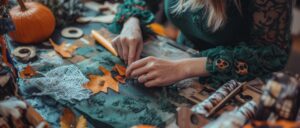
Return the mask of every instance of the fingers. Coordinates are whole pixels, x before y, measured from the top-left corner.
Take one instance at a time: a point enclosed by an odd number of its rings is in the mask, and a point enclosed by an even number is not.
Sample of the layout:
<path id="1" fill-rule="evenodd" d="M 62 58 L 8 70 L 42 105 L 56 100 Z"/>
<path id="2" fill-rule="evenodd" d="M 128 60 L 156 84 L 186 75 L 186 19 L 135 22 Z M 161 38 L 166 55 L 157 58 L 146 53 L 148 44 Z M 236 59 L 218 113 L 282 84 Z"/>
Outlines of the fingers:
<path id="1" fill-rule="evenodd" d="M 147 66 L 143 66 L 143 67 L 138 68 L 133 71 L 132 72 L 130 76 L 133 77 L 137 77 L 147 73 L 151 71 L 151 67 Z"/>
<path id="2" fill-rule="evenodd" d="M 140 43 L 137 48 L 136 57 L 135 55 L 135 60 L 139 60 L 143 49 L 143 43 Z"/>
<path id="3" fill-rule="evenodd" d="M 155 60 L 155 58 L 153 57 L 148 57 L 143 59 L 142 59 L 135 62 L 130 65 L 129 66 L 126 71 L 126 76 L 128 77 L 132 76 L 131 73 L 135 70 L 144 66 L 148 64 L 147 63 Z"/>
<path id="4" fill-rule="evenodd" d="M 131 41 L 131 45 L 129 47 L 128 61 L 128 65 L 130 65 L 134 60 L 135 62 L 135 57 L 136 55 L 138 42 L 135 40 L 134 39 L 132 43 Z"/>
<path id="5" fill-rule="evenodd" d="M 154 87 L 158 85 L 162 85 L 159 83 L 162 82 L 158 79 L 154 79 L 149 81 L 148 81 L 145 83 L 143 84 L 147 87 Z"/>
<path id="6" fill-rule="evenodd" d="M 144 75 L 141 75 L 138 79 L 138 80 L 140 83 L 144 83 L 148 81 L 154 80 L 154 79 L 158 77 L 156 76 L 158 76 L 156 72 L 150 72 Z"/>
<path id="7" fill-rule="evenodd" d="M 122 55 L 123 53 L 122 57 L 123 55 L 123 59 L 127 65 L 128 63 L 128 53 L 129 47 L 127 43 L 129 41 L 126 39 L 121 39 L 121 44 L 120 42 L 122 49 Z"/>
<path id="8" fill-rule="evenodd" d="M 114 39 L 113 38 L 112 44 L 113 46 L 117 51 L 121 59 L 122 59 L 126 62 L 125 63 L 130 65 L 134 60 L 135 62 L 136 52 L 137 52 L 137 48 L 139 44 L 136 39 L 130 39 L 123 37 L 122 37 L 119 36 Z"/>
<path id="9" fill-rule="evenodd" d="M 123 59 L 123 53 L 121 44 L 120 40 L 120 36 L 115 37 L 112 41 L 112 44 L 115 49 L 116 49 L 120 58 Z"/>

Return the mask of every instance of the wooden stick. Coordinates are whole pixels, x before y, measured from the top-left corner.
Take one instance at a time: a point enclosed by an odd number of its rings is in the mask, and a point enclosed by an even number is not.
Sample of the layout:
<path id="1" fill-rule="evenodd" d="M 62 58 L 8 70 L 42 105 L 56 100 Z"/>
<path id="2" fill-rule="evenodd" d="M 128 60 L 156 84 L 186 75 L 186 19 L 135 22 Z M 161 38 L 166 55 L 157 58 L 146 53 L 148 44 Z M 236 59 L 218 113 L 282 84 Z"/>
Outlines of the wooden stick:
<path id="1" fill-rule="evenodd" d="M 118 56 L 117 52 L 113 47 L 111 43 L 112 42 L 110 42 L 97 32 L 94 30 L 91 31 L 92 37 L 96 40 L 98 40 L 96 41 L 104 47 L 115 56 Z"/>

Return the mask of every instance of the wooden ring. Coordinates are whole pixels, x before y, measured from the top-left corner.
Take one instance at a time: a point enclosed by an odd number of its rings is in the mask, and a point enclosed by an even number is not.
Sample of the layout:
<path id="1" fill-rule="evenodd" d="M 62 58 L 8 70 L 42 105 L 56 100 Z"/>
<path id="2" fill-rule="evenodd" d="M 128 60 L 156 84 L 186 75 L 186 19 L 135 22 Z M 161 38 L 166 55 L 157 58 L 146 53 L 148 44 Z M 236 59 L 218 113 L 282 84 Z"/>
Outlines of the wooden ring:
<path id="1" fill-rule="evenodd" d="M 16 57 L 16 59 L 22 62 L 26 63 L 35 58 L 36 56 L 36 48 L 34 47 L 27 47 L 23 46 L 25 47 L 21 46 L 23 47 L 18 47 L 15 49 L 14 50 L 12 54 L 12 55 Z"/>
<path id="2" fill-rule="evenodd" d="M 82 30 L 82 29 L 75 27 L 68 27 L 66 28 L 65 28 L 61 31 L 61 35 L 66 38 L 76 39 L 82 37 L 84 34 Z"/>

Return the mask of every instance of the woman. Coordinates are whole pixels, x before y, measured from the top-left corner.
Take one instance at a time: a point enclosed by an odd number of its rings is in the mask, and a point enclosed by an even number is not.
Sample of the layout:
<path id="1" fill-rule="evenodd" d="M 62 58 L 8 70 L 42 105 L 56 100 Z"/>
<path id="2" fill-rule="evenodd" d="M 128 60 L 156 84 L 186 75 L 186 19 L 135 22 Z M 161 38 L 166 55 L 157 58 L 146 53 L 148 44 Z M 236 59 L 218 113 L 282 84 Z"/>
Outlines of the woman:
<path id="1" fill-rule="evenodd" d="M 147 34 L 147 30 L 146 26 L 154 20 L 154 15 L 146 5 L 154 5 L 160 1 L 156 0 L 125 0 L 116 17 L 113 26 L 115 30 L 120 32 L 120 36 L 113 41 L 113 45 L 117 50 L 120 56 L 129 65 L 127 72 L 127 77 L 138 77 L 139 82 L 144 83 L 146 87 L 162 86 L 169 85 L 180 80 L 191 77 L 200 77 L 201 82 L 210 84 L 214 87 L 217 87 L 223 83 L 231 79 L 236 79 L 240 81 L 245 81 L 253 79 L 257 77 L 266 78 L 272 72 L 280 70 L 285 66 L 290 49 L 291 41 L 290 29 L 291 13 L 291 0 L 165 0 L 165 13 L 171 22 L 182 31 L 178 41 L 179 43 L 186 44 L 191 43 L 195 49 L 201 50 L 198 58 L 180 60 L 176 61 L 159 59 L 154 57 L 149 57 L 139 60 L 140 55 L 143 48 L 143 34 Z"/>

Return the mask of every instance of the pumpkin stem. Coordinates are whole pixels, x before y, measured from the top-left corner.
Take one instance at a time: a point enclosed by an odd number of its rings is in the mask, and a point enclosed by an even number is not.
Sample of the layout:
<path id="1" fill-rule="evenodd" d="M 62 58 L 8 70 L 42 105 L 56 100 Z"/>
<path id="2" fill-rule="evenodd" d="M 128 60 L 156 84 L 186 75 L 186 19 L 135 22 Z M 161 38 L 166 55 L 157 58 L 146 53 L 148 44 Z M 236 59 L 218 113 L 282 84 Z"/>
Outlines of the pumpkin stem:
<path id="1" fill-rule="evenodd" d="M 27 8 L 24 3 L 23 0 L 17 0 L 20 6 L 22 11 L 26 11 L 27 9 Z"/>

